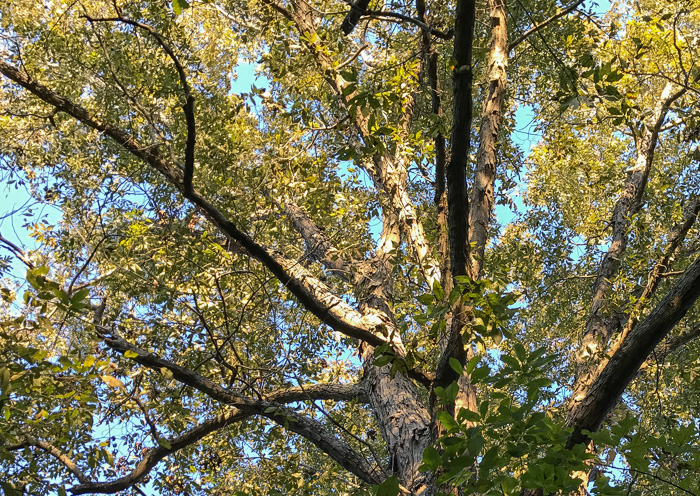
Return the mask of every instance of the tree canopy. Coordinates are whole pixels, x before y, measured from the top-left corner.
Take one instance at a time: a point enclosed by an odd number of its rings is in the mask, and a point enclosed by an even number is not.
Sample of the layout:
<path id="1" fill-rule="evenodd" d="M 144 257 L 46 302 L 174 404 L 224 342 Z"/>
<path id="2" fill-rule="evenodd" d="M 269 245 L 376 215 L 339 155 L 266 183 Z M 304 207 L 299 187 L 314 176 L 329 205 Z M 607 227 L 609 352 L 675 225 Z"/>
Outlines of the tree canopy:
<path id="1" fill-rule="evenodd" d="M 613 2 L 506 0 L 387 1 L 287 0 L 44 0 L 4 0 L 0 5 L 0 174 L 11 198 L 0 222 L 0 481 L 4 494 L 422 495 L 700 494 L 700 307 L 700 232 L 696 221 L 700 206 L 700 3 L 696 0 Z"/>

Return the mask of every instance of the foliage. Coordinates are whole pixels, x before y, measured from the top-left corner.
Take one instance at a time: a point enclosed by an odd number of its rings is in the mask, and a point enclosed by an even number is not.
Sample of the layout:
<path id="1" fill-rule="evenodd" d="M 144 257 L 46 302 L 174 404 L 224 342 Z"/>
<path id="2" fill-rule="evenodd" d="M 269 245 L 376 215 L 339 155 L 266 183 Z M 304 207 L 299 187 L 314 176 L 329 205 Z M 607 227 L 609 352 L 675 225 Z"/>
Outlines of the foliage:
<path id="1" fill-rule="evenodd" d="M 462 494 L 697 494 L 700 490 L 698 262 L 700 203 L 698 2 L 622 2 L 602 9 L 579 2 L 564 7 L 552 2 L 359 2 L 276 0 L 86 2 L 7 0 L 0 7 L 0 173 L 13 201 L 25 204 L 0 218 L 0 297 L 0 485 L 6 495 L 123 492 L 170 494 Z M 454 200 L 454 169 L 465 169 L 468 195 Z M 533 114 L 531 151 L 523 141 L 524 110 Z M 354 11 L 362 14 L 347 36 L 340 27 Z M 469 31 L 460 16 L 473 6 L 477 22 Z M 459 48 L 468 48 L 471 65 L 459 66 Z M 459 158 L 456 144 L 469 140 L 472 146 Z M 454 264 L 460 250 L 468 255 L 467 267 Z M 461 225 L 467 230 L 462 245 L 453 247 Z M 460 94 L 473 104 L 465 115 Z"/>

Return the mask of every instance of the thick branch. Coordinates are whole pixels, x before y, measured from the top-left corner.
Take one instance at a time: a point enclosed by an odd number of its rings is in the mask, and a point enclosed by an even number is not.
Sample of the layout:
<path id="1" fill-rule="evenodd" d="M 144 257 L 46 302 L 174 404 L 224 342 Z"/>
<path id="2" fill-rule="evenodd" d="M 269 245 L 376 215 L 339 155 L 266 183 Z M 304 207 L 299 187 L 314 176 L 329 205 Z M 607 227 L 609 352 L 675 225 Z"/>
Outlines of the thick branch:
<path id="1" fill-rule="evenodd" d="M 692 341 L 700 337 L 700 325 L 696 325 L 695 327 L 679 335 L 667 338 L 656 346 L 650 357 L 648 358 L 640 368 L 640 370 L 645 368 L 652 363 L 663 363 L 668 355 L 676 351 Z"/>
<path id="2" fill-rule="evenodd" d="M 34 268 L 33 264 L 27 257 L 24 251 L 19 247 L 4 237 L 0 233 L 0 244 L 4 245 L 7 250 L 9 251 L 30 269 Z"/>
<path id="3" fill-rule="evenodd" d="M 131 473 L 116 480 L 103 482 L 88 482 L 72 487 L 69 491 L 75 495 L 95 493 L 109 494 L 118 492 L 128 488 L 141 481 L 155 466 L 161 460 L 167 456 L 199 441 L 208 435 L 232 423 L 240 421 L 250 417 L 254 413 L 237 409 L 231 412 L 219 415 L 203 422 L 179 436 L 168 440 L 169 447 L 161 446 L 149 449 Z"/>
<path id="4" fill-rule="evenodd" d="M 100 132 L 111 138 L 130 153 L 149 164 L 175 185 L 182 185 L 182 173 L 180 169 L 171 165 L 162 158 L 155 147 L 144 147 L 125 131 L 110 124 L 101 122 L 92 116 L 87 110 L 30 78 L 27 74 L 1 60 L 0 61 L 0 72 L 9 79 L 23 87 L 48 104 L 80 121 L 87 126 Z"/>
<path id="5" fill-rule="evenodd" d="M 345 280 L 349 280 L 349 273 L 352 266 L 344 260 L 339 252 L 333 245 L 328 237 L 304 211 L 292 200 L 285 199 L 279 202 L 283 207 L 285 212 L 291 221 L 294 227 L 303 237 L 306 247 L 306 255 L 309 259 L 321 262 L 326 267 L 333 273 Z"/>
<path id="6" fill-rule="evenodd" d="M 345 35 L 349 35 L 353 31 L 363 14 L 365 14 L 367 8 L 369 4 L 369 0 L 358 0 L 351 5 L 351 9 L 346 16 L 343 21 L 341 25 L 341 29 Z"/>
<path id="7" fill-rule="evenodd" d="M 591 313 L 586 326 L 580 355 L 578 359 L 580 363 L 596 352 L 599 342 L 605 347 L 618 325 L 618 321 L 607 316 L 612 313 L 609 308 L 609 302 L 613 281 L 627 246 L 631 217 L 640 210 L 646 185 L 653 161 L 658 140 L 659 132 L 672 103 L 685 93 L 684 89 L 670 95 L 671 86 L 670 82 L 665 88 L 653 113 L 653 125 L 637 139 L 637 156 L 636 165 L 629 170 L 624 188 L 613 210 L 612 221 L 613 232 L 610 246 L 600 266 L 594 292 Z"/>
<path id="8" fill-rule="evenodd" d="M 441 284 L 447 294 L 452 290 L 452 282 L 449 269 L 449 247 L 447 219 L 447 203 L 445 177 L 446 171 L 446 138 L 439 129 L 434 139 L 435 161 L 435 191 L 434 202 L 437 210 L 438 252 L 441 260 L 440 269 Z M 441 93 L 438 74 L 438 59 L 439 55 L 432 45 L 432 41 L 428 32 L 423 29 L 421 38 L 424 54 L 427 64 L 427 74 L 430 88 L 431 104 L 431 113 L 439 119 L 442 115 L 441 100 Z M 416 9 L 419 19 L 425 23 L 426 9 L 425 0 L 416 0 Z"/>
<path id="9" fill-rule="evenodd" d="M 173 62 L 179 77 L 186 103 L 183 107 L 183 111 L 186 119 L 187 135 L 185 155 L 184 178 L 183 176 L 185 194 L 193 194 L 194 155 L 196 136 L 196 129 L 194 109 L 194 97 L 191 93 L 190 87 L 183 67 L 172 49 L 162 35 L 149 25 L 136 21 L 120 17 L 114 18 L 92 18 L 88 16 L 83 16 L 90 22 L 119 22 L 134 26 L 147 32 L 154 38 L 167 54 Z"/>
<path id="10" fill-rule="evenodd" d="M 631 336 L 637 334 L 636 330 L 625 329 L 615 345 L 608 351 L 608 346 L 612 335 L 620 326 L 620 320 L 612 315 L 610 299 L 614 279 L 627 246 L 631 217 L 640 210 L 645 189 L 656 149 L 660 130 L 670 106 L 685 93 L 684 88 L 672 95 L 670 82 L 665 87 L 653 112 L 653 125 L 637 138 L 637 155 L 636 166 L 627 171 L 627 180 L 620 197 L 614 208 L 612 220 L 613 232 L 611 244 L 599 268 L 592 302 L 591 313 L 587 321 L 581 346 L 577 358 L 578 375 L 576 379 L 570 401 L 569 412 L 578 412 L 582 407 L 581 402 L 587 400 L 600 374 L 600 368 L 611 362 L 606 361 L 598 362 L 602 355 L 601 350 L 607 350 L 606 355 L 615 357 Z M 648 356 L 644 355 L 634 370 L 635 375 L 638 367 Z M 615 403 L 605 406 L 606 411 Z M 623 384 L 625 388 L 630 379 Z M 591 430 L 588 426 L 583 428 Z"/>
<path id="11" fill-rule="evenodd" d="M 582 431 L 596 431 L 607 414 L 617 402 L 629 383 L 636 375 L 641 365 L 646 361 L 657 345 L 661 342 L 688 311 L 700 295 L 700 257 L 687 270 L 649 315 L 630 332 L 607 362 L 595 373 L 590 386 L 580 397 L 575 397 L 567 423 L 575 429 L 567 442 L 570 447 L 579 443 L 587 442 L 588 438 Z"/>
<path id="12" fill-rule="evenodd" d="M 262 401 L 280 404 L 297 401 L 316 400 L 330 400 L 349 401 L 355 399 L 366 402 L 366 394 L 363 384 L 318 384 L 295 388 L 291 388 L 274 391 L 266 395 L 261 400 L 237 394 L 232 390 L 226 389 L 207 378 L 187 368 L 148 352 L 130 343 L 103 326 L 96 326 L 101 333 L 105 343 L 114 350 L 123 353 L 130 351 L 137 355 L 131 359 L 144 366 L 154 370 L 166 369 L 172 373 L 174 379 L 198 390 L 216 400 L 238 408 L 255 407 Z"/>
<path id="13" fill-rule="evenodd" d="M 385 339 L 375 332 L 373 328 L 362 327 L 361 316 L 342 300 L 336 296 L 319 281 L 308 274 L 298 263 L 289 260 L 277 252 L 270 252 L 243 232 L 212 204 L 205 199 L 195 190 L 189 194 L 185 192 L 183 175 L 180 169 L 165 161 L 156 148 L 144 147 L 129 134 L 111 124 L 100 122 L 83 108 L 35 81 L 19 70 L 0 60 L 0 72 L 11 80 L 25 88 L 45 102 L 70 115 L 90 127 L 107 135 L 135 156 L 141 159 L 162 174 L 191 201 L 201 209 L 205 216 L 228 236 L 236 241 L 253 257 L 263 263 L 278 279 L 310 311 L 324 323 L 347 336 L 359 339 L 376 346 L 384 343 Z"/>
<path id="14" fill-rule="evenodd" d="M 275 409 L 269 406 L 263 409 L 261 407 L 257 413 L 268 418 L 284 428 L 300 435 L 311 442 L 343 467 L 364 481 L 369 484 L 377 484 L 381 482 L 382 471 L 380 467 L 370 465 L 366 459 L 360 455 L 342 440 L 336 437 L 319 422 L 308 417 L 303 416 L 285 408 Z"/>
<path id="15" fill-rule="evenodd" d="M 657 262 L 649 274 L 647 283 L 634 308 L 630 313 L 629 318 L 621 334 L 622 338 L 632 329 L 637 322 L 642 309 L 656 289 L 661 278 L 666 274 L 673 257 L 676 251 L 685 238 L 688 232 L 695 222 L 700 211 L 700 201 L 698 201 L 688 209 L 686 217 L 682 223 L 674 228 L 672 232 L 670 241 L 661 258 Z"/>
<path id="16" fill-rule="evenodd" d="M 388 195 L 390 206 L 395 210 L 409 244 L 416 257 L 418 267 L 430 287 L 440 277 L 439 263 L 432 257 L 431 245 L 427 242 L 423 227 L 406 187 L 406 161 L 400 152 L 393 156 L 382 154 L 376 154 L 362 165 L 372 180 L 378 192 Z M 320 42 L 313 21 L 313 13 L 304 0 L 292 0 L 293 10 L 287 12 L 294 22 L 303 42 L 314 57 L 331 89 L 340 99 L 345 107 L 349 109 L 357 92 L 346 91 L 350 83 L 344 79 Z M 371 135 L 368 124 L 368 119 L 360 111 L 352 112 L 355 131 L 365 144 L 371 144 Z M 265 0 L 267 4 L 272 0 Z"/>
<path id="17" fill-rule="evenodd" d="M 466 182 L 466 172 L 469 156 L 473 105 L 472 100 L 472 48 L 475 17 L 475 4 L 473 0 L 458 0 L 455 23 L 454 54 L 456 65 L 453 75 L 453 123 L 451 141 L 452 146 L 451 157 L 446 169 L 447 203 L 447 217 L 451 275 L 453 279 L 459 276 L 470 275 L 468 235 L 469 209 Z M 452 318 L 437 367 L 435 385 L 444 387 L 459 377 L 449 365 L 449 359 L 454 358 L 464 364 L 467 358 L 461 336 L 462 330 L 467 321 L 468 313 L 462 302 L 458 301 L 452 308 Z"/>
<path id="18" fill-rule="evenodd" d="M 210 433 L 232 422 L 242 420 L 254 414 L 264 416 L 293 432 L 303 436 L 348 470 L 372 485 L 379 482 L 377 469 L 371 466 L 346 443 L 329 432 L 317 421 L 305 417 L 283 407 L 284 403 L 314 400 L 330 400 L 349 401 L 355 399 L 367 401 L 366 390 L 362 384 L 319 384 L 273 391 L 260 400 L 239 395 L 218 385 L 193 371 L 138 348 L 117 335 L 112 334 L 105 328 L 98 326 L 98 330 L 103 333 L 104 342 L 113 349 L 122 353 L 130 351 L 136 354 L 134 361 L 154 370 L 168 369 L 175 379 L 196 389 L 221 402 L 238 408 L 233 414 L 209 420 L 180 437 L 168 441 L 170 448 L 162 446 L 151 449 L 131 474 L 114 481 L 97 483 L 84 483 L 72 489 L 73 494 L 82 494 L 90 492 L 111 493 L 119 491 L 138 482 L 164 457 L 182 448 L 198 441 Z"/>
<path id="19" fill-rule="evenodd" d="M 356 400 L 360 403 L 365 403 L 368 401 L 365 383 L 357 383 L 355 384 L 312 384 L 299 387 L 290 388 L 274 391 L 264 395 L 264 399 L 268 401 L 283 404 L 299 401 L 322 400 L 349 401 Z"/>
<path id="20" fill-rule="evenodd" d="M 28 434 L 24 434 L 27 445 L 34 446 L 48 453 L 55 458 L 69 470 L 78 480 L 81 484 L 86 483 L 88 479 L 73 460 L 60 450 L 59 448 L 48 442 L 37 438 Z"/>
<path id="21" fill-rule="evenodd" d="M 438 38 L 446 40 L 450 39 L 452 36 L 452 32 L 444 32 L 430 26 L 422 19 L 417 19 L 404 14 L 393 12 L 377 10 L 366 10 L 365 15 L 371 18 L 393 18 L 416 25 L 423 31 Z"/>
<path id="22" fill-rule="evenodd" d="M 475 0 L 458 0 L 456 5 L 454 47 L 455 68 L 453 72 L 453 120 L 451 140 L 451 157 L 447 167 L 446 176 L 451 273 L 455 277 L 468 274 L 468 200 L 466 182 L 466 170 L 468 163 L 471 140 L 471 130 L 473 113 L 472 90 L 473 81 L 472 52 L 475 17 Z"/>

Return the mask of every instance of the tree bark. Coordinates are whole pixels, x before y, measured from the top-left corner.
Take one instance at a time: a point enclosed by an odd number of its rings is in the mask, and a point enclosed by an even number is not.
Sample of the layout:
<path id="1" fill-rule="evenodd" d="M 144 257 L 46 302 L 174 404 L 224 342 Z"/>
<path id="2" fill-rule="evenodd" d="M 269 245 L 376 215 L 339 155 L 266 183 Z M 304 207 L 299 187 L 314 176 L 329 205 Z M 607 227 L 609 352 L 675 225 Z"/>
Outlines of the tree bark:
<path id="1" fill-rule="evenodd" d="M 471 273 L 477 276 L 481 273 L 486 245 L 494 206 L 494 188 L 497 164 L 497 143 L 502 117 L 502 110 L 507 81 L 506 73 L 507 65 L 508 49 L 505 4 L 504 0 L 489 0 L 489 6 L 492 36 L 488 62 L 489 71 L 487 92 L 483 104 L 476 172 L 470 201 L 469 220 L 469 240 L 471 247 Z"/>

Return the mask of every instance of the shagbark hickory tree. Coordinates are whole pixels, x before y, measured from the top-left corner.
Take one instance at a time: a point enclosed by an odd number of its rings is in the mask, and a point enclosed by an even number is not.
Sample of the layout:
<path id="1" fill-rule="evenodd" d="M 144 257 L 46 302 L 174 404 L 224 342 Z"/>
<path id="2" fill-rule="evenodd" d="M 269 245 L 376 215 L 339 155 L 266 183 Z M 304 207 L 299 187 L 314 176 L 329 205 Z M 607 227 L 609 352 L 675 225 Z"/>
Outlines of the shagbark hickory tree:
<path id="1" fill-rule="evenodd" d="M 439 494 L 697 494 L 700 490 L 698 354 L 700 275 L 698 140 L 700 77 L 700 4 L 696 0 L 619 2 L 605 8 L 580 0 L 564 6 L 550 0 L 371 1 L 299 0 L 126 1 L 6 0 L 0 4 L 0 161 L 5 184 L 28 195 L 30 203 L 2 218 L 3 275 L 0 368 L 0 482 L 5 494 Z M 523 154 L 516 109 L 531 111 L 537 131 L 531 152 Z"/>

